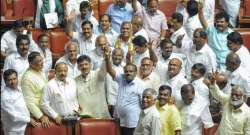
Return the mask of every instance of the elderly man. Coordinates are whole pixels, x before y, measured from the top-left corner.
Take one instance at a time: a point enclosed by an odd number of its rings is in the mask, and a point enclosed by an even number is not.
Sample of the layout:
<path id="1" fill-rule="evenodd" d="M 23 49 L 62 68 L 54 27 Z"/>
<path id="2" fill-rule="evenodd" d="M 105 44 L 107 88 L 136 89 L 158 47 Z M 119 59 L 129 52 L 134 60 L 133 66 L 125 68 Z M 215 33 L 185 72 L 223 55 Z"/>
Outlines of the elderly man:
<path id="1" fill-rule="evenodd" d="M 136 128 L 134 132 L 134 135 L 160 135 L 161 133 L 162 124 L 160 119 L 160 115 L 157 109 L 156 110 L 155 102 L 157 98 L 157 93 L 154 89 L 150 88 L 143 90 L 142 102 L 142 106 L 143 110 L 141 111 L 139 120 Z"/>
<path id="2" fill-rule="evenodd" d="M 6 85 L 1 89 L 1 121 L 3 128 L 4 134 L 7 135 L 24 135 L 25 129 L 27 125 L 30 121 L 30 115 L 23 97 L 22 90 L 18 88 L 18 79 L 17 72 L 13 69 L 9 69 L 4 72 L 4 73 L 3 77 Z"/>
<path id="3" fill-rule="evenodd" d="M 199 15 L 200 21 L 206 31 L 208 39 L 208 44 L 214 52 L 216 56 L 217 68 L 218 69 L 221 71 L 225 71 L 225 59 L 228 54 L 229 54 L 229 50 L 227 46 L 227 36 L 233 31 L 232 29 L 228 27 L 229 23 L 229 19 L 228 15 L 224 12 L 219 12 L 221 13 L 216 14 L 215 19 L 215 26 L 213 25 L 208 25 L 208 24 L 204 17 L 203 13 L 200 8 L 199 13 Z"/>
<path id="4" fill-rule="evenodd" d="M 79 54 L 81 55 L 83 54 L 88 55 L 91 51 L 95 49 L 95 45 L 96 37 L 97 37 L 93 32 L 93 24 L 89 21 L 84 21 L 81 25 L 82 32 L 73 32 L 72 27 L 72 19 L 70 19 L 68 20 L 67 29 L 67 33 L 72 39 L 77 41 L 78 43 Z"/>
<path id="5" fill-rule="evenodd" d="M 242 87 L 244 92 L 243 95 L 247 97 L 244 98 L 250 98 L 250 73 L 249 69 L 244 69 L 241 65 L 241 61 L 238 55 L 234 53 L 230 53 L 226 58 L 226 69 L 229 71 L 228 74 L 229 83 L 231 83 L 231 85 L 240 85 Z"/>
<path id="6" fill-rule="evenodd" d="M 90 57 L 86 55 L 81 55 L 77 60 L 78 67 L 81 72 L 81 74 L 74 80 L 76 80 L 77 90 L 77 95 L 79 104 L 82 109 L 80 113 L 86 115 L 90 115 L 91 117 L 102 118 L 109 118 L 110 116 L 106 100 L 105 93 L 104 80 L 106 75 L 105 66 L 104 64 L 99 68 L 95 70 L 91 70 L 92 66 Z"/>
<path id="7" fill-rule="evenodd" d="M 110 52 L 106 51 L 105 52 L 105 58 L 107 69 L 107 71 L 111 76 L 118 84 L 119 88 L 118 89 L 117 104 L 116 102 L 114 117 L 120 119 L 121 133 L 121 135 L 133 135 L 133 133 L 139 119 L 139 115 L 141 110 L 140 103 L 145 84 L 138 78 L 136 77 L 137 71 L 136 65 L 129 63 L 123 68 L 124 72 L 124 74 L 116 72 L 112 67 L 112 66 L 109 59 L 110 55 Z"/>
<path id="8" fill-rule="evenodd" d="M 241 62 L 241 66 L 246 69 L 250 69 L 250 61 L 249 63 L 250 58 L 250 54 L 247 48 L 244 46 L 243 41 L 243 40 L 240 33 L 238 32 L 234 32 L 230 33 L 227 37 L 227 45 L 230 51 L 231 51 L 237 54 L 240 58 Z"/>
<path id="9" fill-rule="evenodd" d="M 28 68 L 29 67 L 28 58 L 28 53 L 30 46 L 30 41 L 28 36 L 26 35 L 19 35 L 16 40 L 16 44 L 17 52 L 15 52 L 6 57 L 4 65 L 3 70 L 4 71 L 8 69 L 15 69 L 17 72 L 19 78 L 19 82 L 21 82 L 21 79 L 24 73 Z"/>
<path id="10" fill-rule="evenodd" d="M 208 103 L 204 101 L 205 100 L 196 93 L 192 84 L 186 84 L 181 87 L 181 94 L 184 105 L 183 106 L 180 110 L 182 121 L 182 130 L 181 134 L 184 135 L 201 135 L 203 126 L 205 127 L 203 128 L 209 128 L 213 127 L 214 124 L 213 123 L 210 112 L 209 113 Z"/>
<path id="11" fill-rule="evenodd" d="M 66 43 L 65 48 L 65 55 L 63 57 L 59 58 L 59 60 L 55 63 L 59 63 L 61 62 L 66 63 L 66 64 L 68 67 L 67 77 L 74 79 L 76 77 L 80 74 L 80 72 L 78 68 L 77 67 L 77 44 L 76 42 L 68 41 L 70 42 Z"/>
<path id="12" fill-rule="evenodd" d="M 130 22 L 132 18 L 133 14 L 133 9 L 130 3 L 126 0 L 115 0 L 110 6 L 109 4 L 108 10 L 107 8 L 106 14 L 110 15 L 111 19 L 112 19 L 111 24 L 112 28 L 118 33 L 120 33 L 121 24 L 125 21 L 128 22 Z"/>
<path id="13" fill-rule="evenodd" d="M 49 116 L 54 119 L 55 122 L 60 125 L 62 122 L 64 116 L 76 114 L 74 113 L 78 111 L 79 107 L 77 99 L 76 82 L 72 79 L 67 77 L 67 72 L 68 68 L 66 64 L 67 63 L 57 63 L 55 66 L 55 78 L 49 81 L 45 88 L 44 88 L 41 106 L 42 106 L 43 111 Z"/>
<path id="14" fill-rule="evenodd" d="M 147 30 L 150 36 L 150 37 L 154 42 L 154 48 L 158 47 L 159 43 L 160 45 L 160 41 L 163 37 L 164 39 L 166 34 L 166 29 L 168 29 L 167 22 L 167 20 L 164 13 L 158 9 L 158 0 L 148 0 L 147 3 L 147 7 L 143 7 L 137 0 L 132 0 L 132 4 L 135 14 L 141 16 L 143 20 L 143 25 L 145 29 L 146 30 Z"/>
<path id="15" fill-rule="evenodd" d="M 139 76 L 139 77 L 147 86 L 147 87 L 155 89 L 159 89 L 160 83 L 160 78 L 154 71 L 153 73 L 153 68 L 154 68 L 152 60 L 148 57 L 144 57 L 141 61 L 141 63 L 138 76 Z"/>
<path id="16" fill-rule="evenodd" d="M 185 77 L 185 75 L 181 72 L 182 64 L 181 60 L 178 59 L 178 58 L 175 58 L 171 59 L 168 66 L 167 73 L 166 77 L 165 84 L 169 85 L 173 89 L 172 94 L 176 102 L 176 106 L 179 108 L 181 105 L 181 100 L 182 102 L 181 95 L 180 91 L 182 86 L 183 85 L 188 83 L 188 82 Z"/>
<path id="17" fill-rule="evenodd" d="M 44 127 L 48 127 L 50 126 L 50 122 L 48 118 L 43 112 L 40 107 L 41 103 L 42 96 L 43 90 L 47 83 L 47 80 L 45 75 L 43 71 L 42 72 L 43 66 L 43 59 L 39 52 L 33 52 L 31 53 L 30 53 L 28 57 L 29 65 L 30 65 L 26 72 L 24 74 L 21 83 L 21 85 L 26 103 L 28 108 L 30 112 L 32 117 L 34 117 L 37 122 L 41 122 L 43 128 Z"/>
<path id="18" fill-rule="evenodd" d="M 244 92 L 240 85 L 236 85 L 232 87 L 231 92 L 232 90 L 231 94 L 227 95 L 220 91 L 217 85 L 216 84 L 217 73 L 213 73 L 211 78 L 210 79 L 210 91 L 213 97 L 217 99 L 222 104 L 223 108 L 222 118 L 220 124 L 219 128 L 217 130 L 217 134 L 220 135 L 232 135 L 239 134 L 246 135 L 250 134 L 250 109 L 244 102 Z"/>
<path id="19" fill-rule="evenodd" d="M 93 50 L 88 54 L 87 54 L 91 59 L 92 57 L 92 68 L 95 70 L 100 67 L 103 61 L 103 58 L 104 50 L 107 46 L 108 48 L 108 41 L 105 35 L 100 35 L 96 38 L 95 45 L 95 49 Z"/>
<path id="20" fill-rule="evenodd" d="M 138 15 L 134 15 L 131 21 L 133 33 L 134 37 L 141 35 L 142 36 L 147 40 L 147 42 L 149 41 L 149 37 L 148 33 L 143 27 L 143 21 L 142 17 Z"/>
<path id="21" fill-rule="evenodd" d="M 105 84 L 107 93 L 107 101 L 109 109 L 111 116 L 113 116 L 114 108 L 116 104 L 117 100 L 118 88 L 119 87 L 117 82 L 113 80 L 111 76 L 108 74 L 106 75 Z M 112 66 L 114 70 L 118 73 L 123 73 L 123 66 L 126 64 L 121 60 L 123 60 L 124 54 L 124 52 L 120 49 L 117 48 L 112 51 Z"/>
<path id="22" fill-rule="evenodd" d="M 173 100 L 171 95 L 172 93 L 172 88 L 169 86 L 165 85 L 161 85 L 159 89 L 158 96 L 158 100 L 156 103 L 156 107 L 160 114 L 160 117 L 163 125 L 162 128 L 161 135 L 181 135 L 181 118 L 180 113 L 176 106 L 174 105 Z"/>

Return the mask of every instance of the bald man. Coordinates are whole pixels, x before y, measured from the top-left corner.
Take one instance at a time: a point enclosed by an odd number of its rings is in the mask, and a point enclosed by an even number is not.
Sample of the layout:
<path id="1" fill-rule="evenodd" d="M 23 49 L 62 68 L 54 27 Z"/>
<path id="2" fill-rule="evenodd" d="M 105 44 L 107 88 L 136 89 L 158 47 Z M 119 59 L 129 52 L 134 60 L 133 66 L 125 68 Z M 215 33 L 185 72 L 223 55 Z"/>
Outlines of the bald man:
<path id="1" fill-rule="evenodd" d="M 181 60 L 177 58 L 172 58 L 174 59 L 171 59 L 169 63 L 168 68 L 166 79 L 165 85 L 166 84 L 172 87 L 173 92 L 172 93 L 173 96 L 176 102 L 176 105 L 178 108 L 181 107 L 181 101 L 182 101 L 180 92 L 182 85 L 187 84 L 188 82 L 185 77 L 185 76 L 181 71 L 180 73 L 182 66 L 182 62 Z"/>
<path id="2" fill-rule="evenodd" d="M 134 15 L 131 21 L 133 34 L 134 36 L 135 37 L 139 35 L 143 36 L 148 42 L 149 40 L 149 36 L 147 32 L 143 27 L 143 21 L 141 17 L 142 16 L 136 15 Z"/>

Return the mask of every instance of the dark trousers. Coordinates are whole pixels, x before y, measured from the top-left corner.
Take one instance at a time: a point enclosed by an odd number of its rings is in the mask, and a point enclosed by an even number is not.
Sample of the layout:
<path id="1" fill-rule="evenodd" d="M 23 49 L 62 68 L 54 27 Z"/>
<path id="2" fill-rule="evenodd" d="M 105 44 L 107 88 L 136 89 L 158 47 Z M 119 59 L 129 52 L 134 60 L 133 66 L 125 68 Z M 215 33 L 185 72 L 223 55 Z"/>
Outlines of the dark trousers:
<path id="1" fill-rule="evenodd" d="M 133 135 L 133 133 L 135 129 L 136 128 L 134 128 L 120 127 L 120 129 L 121 135 Z"/>

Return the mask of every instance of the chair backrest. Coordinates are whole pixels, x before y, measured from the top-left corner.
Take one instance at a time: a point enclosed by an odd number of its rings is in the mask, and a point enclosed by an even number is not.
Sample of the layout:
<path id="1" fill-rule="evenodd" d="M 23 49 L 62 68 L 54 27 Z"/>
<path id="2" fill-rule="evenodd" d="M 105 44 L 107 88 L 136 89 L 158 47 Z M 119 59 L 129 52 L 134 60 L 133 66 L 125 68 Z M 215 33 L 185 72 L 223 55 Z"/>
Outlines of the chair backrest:
<path id="1" fill-rule="evenodd" d="M 248 17 L 250 17 L 250 0 L 244 0 L 244 3 L 243 7 L 244 5 L 243 10 L 243 16 Z"/>
<path id="2" fill-rule="evenodd" d="M 34 16 L 35 8 L 34 1 L 32 0 L 13 0 L 13 8 L 14 16 L 19 19 L 27 17 L 32 17 Z"/>
<path id="3" fill-rule="evenodd" d="M 51 38 L 50 36 L 51 42 L 51 48 L 52 54 L 53 54 L 60 57 L 61 56 L 64 54 L 64 48 L 65 44 L 69 41 L 69 37 L 67 35 L 64 31 L 60 31 L 60 30 L 58 31 L 51 31 L 50 34 Z"/>
<path id="4" fill-rule="evenodd" d="M 159 9 L 164 13 L 166 17 L 168 17 L 172 16 L 172 15 L 176 10 L 177 5 L 179 2 L 179 0 L 159 0 Z"/>
<path id="5" fill-rule="evenodd" d="M 65 125 L 61 125 L 59 126 L 53 123 L 52 124 L 49 128 L 44 128 L 40 127 L 36 128 L 29 126 L 26 127 L 25 135 L 71 135 L 71 130 L 68 130 L 71 128 Z"/>
<path id="6" fill-rule="evenodd" d="M 119 124 L 113 120 L 107 119 L 96 119 L 88 118 L 90 119 L 85 119 L 81 120 L 80 125 L 80 135 L 120 135 L 119 126 Z"/>

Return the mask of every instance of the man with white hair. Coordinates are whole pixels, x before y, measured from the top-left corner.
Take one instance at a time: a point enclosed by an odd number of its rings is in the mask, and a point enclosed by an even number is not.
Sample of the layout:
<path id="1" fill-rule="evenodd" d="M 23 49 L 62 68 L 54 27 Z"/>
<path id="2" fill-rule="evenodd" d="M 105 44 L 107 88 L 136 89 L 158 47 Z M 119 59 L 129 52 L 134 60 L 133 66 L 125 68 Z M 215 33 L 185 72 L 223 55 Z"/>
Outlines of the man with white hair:
<path id="1" fill-rule="evenodd" d="M 64 50 L 65 48 L 65 55 L 60 58 L 56 63 L 57 63 L 61 62 L 66 63 L 66 64 L 68 68 L 68 75 L 66 75 L 70 78 L 74 78 L 73 79 L 79 75 L 80 75 L 80 72 L 77 66 L 77 44 L 76 42 L 68 41 L 70 42 L 66 43 Z"/>
<path id="2" fill-rule="evenodd" d="M 150 88 L 148 88 L 143 91 L 142 104 L 141 102 L 143 110 L 141 111 L 138 123 L 136 128 L 134 132 L 134 135 L 160 135 L 161 131 L 162 125 L 160 118 L 160 115 L 155 105 L 155 102 L 157 98 L 157 93 L 154 89 Z"/>
<path id="3" fill-rule="evenodd" d="M 217 77 L 218 73 L 213 73 L 211 78 L 210 79 L 210 91 L 213 97 L 217 99 L 223 106 L 223 110 L 222 117 L 219 128 L 217 130 L 217 135 L 232 135 L 239 134 L 246 135 L 250 134 L 250 108 L 244 102 L 244 92 L 240 85 L 236 85 L 232 87 L 231 92 L 232 90 L 231 95 L 224 94 L 223 92 L 219 90 L 219 88 L 216 83 L 217 81 Z"/>

